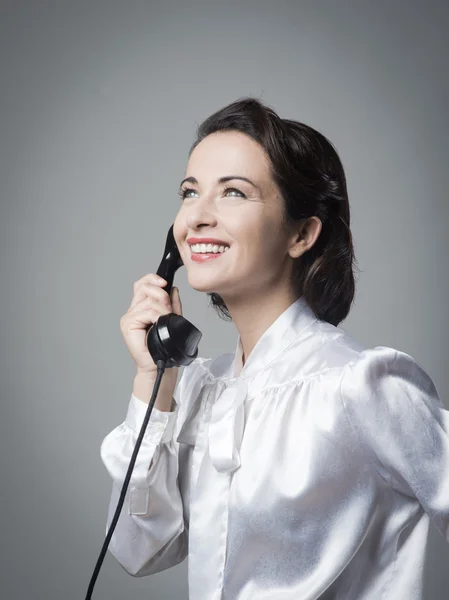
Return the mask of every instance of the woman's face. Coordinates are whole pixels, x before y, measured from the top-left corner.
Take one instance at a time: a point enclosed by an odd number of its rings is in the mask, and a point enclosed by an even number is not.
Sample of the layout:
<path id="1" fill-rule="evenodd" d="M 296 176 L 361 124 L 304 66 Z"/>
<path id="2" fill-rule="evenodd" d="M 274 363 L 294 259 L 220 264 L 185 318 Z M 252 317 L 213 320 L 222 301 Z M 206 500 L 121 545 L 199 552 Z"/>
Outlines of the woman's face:
<path id="1" fill-rule="evenodd" d="M 187 271 L 189 283 L 193 289 L 205 292 L 215 292 L 221 295 L 225 301 L 266 292 L 290 276 L 291 261 L 287 250 L 292 239 L 283 226 L 283 202 L 278 188 L 270 176 L 267 158 L 262 147 L 250 137 L 240 132 L 228 131 L 211 134 L 203 139 L 193 151 L 188 162 L 185 177 L 192 180 L 181 183 L 181 206 L 174 222 L 174 236 Z M 211 238 L 225 243 L 229 249 L 215 257 L 195 261 L 188 239 L 193 238 Z M 220 183 L 219 179 L 231 176 L 230 180 Z M 240 176 L 249 179 L 252 183 L 239 179 Z"/>

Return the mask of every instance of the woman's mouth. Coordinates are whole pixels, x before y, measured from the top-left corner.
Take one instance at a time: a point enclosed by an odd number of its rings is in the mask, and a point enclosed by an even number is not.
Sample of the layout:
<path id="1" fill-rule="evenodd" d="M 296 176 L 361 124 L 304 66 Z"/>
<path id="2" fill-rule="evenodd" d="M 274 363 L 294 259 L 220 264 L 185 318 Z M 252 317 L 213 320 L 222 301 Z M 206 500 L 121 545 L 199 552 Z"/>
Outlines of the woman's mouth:
<path id="1" fill-rule="evenodd" d="M 220 257 L 221 255 L 226 253 L 229 249 L 229 246 L 220 246 L 209 244 L 194 244 L 190 246 L 191 252 L 191 259 L 196 262 L 203 262 Z"/>

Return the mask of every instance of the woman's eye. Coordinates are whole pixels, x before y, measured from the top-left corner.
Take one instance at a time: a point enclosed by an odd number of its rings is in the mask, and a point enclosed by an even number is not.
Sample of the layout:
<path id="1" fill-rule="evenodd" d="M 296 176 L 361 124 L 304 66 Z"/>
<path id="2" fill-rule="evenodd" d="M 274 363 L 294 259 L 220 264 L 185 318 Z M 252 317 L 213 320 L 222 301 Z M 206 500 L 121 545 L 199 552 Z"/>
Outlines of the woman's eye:
<path id="1" fill-rule="evenodd" d="M 179 190 L 178 194 L 180 195 L 183 200 L 187 197 L 191 197 L 189 196 L 190 192 L 198 193 L 194 189 L 190 188 L 186 188 L 184 189 Z M 239 190 L 235 188 L 229 188 L 223 189 L 223 193 L 226 194 L 229 192 L 236 192 L 242 197 L 246 197 L 244 193 Z"/>
<path id="2" fill-rule="evenodd" d="M 190 192 L 194 192 L 196 191 L 190 188 L 185 188 L 187 189 L 182 189 L 178 192 L 182 199 L 184 199 L 187 195 Z"/>
<path id="3" fill-rule="evenodd" d="M 229 191 L 237 192 L 239 194 L 243 197 L 245 197 L 245 195 L 239 190 L 235 188 L 226 188 L 224 191 L 224 193 L 231 192 Z"/>

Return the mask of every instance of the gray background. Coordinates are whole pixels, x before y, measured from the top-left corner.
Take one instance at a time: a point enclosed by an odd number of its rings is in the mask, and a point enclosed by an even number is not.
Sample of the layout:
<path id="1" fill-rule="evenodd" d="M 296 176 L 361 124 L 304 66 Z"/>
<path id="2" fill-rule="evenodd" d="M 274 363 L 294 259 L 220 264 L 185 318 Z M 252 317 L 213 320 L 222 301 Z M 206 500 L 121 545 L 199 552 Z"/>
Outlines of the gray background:
<path id="1" fill-rule="evenodd" d="M 124 419 L 134 376 L 133 363 L 120 335 L 119 320 L 131 303 L 133 282 L 158 267 L 167 229 L 178 209 L 177 187 L 183 176 L 196 125 L 214 111 L 244 95 L 256 95 L 284 117 L 303 121 L 319 129 L 334 142 L 346 167 L 352 211 L 352 226 L 360 269 L 355 307 L 341 326 L 368 346 L 387 345 L 409 352 L 430 373 L 447 407 L 448 295 L 448 204 L 447 183 L 448 139 L 448 12 L 445 2 L 210 2 L 81 1 L 27 2 L 1 2 L 0 29 L 1 93 L 0 127 L 1 267 L 1 524 L 2 540 L 1 583 L 6 598 L 83 599 L 102 542 L 111 483 L 98 454 L 103 437 Z M 186 599 L 186 562 L 149 578 L 132 579 L 108 553 L 94 592 L 94 599 Z M 202 330 L 201 355 L 212 356 L 235 349 L 235 326 L 219 321 L 204 295 L 189 288 L 184 269 L 176 275 L 186 316 Z M 432 524 L 426 571 L 425 599 L 444 600 L 449 586 L 449 547 Z"/>

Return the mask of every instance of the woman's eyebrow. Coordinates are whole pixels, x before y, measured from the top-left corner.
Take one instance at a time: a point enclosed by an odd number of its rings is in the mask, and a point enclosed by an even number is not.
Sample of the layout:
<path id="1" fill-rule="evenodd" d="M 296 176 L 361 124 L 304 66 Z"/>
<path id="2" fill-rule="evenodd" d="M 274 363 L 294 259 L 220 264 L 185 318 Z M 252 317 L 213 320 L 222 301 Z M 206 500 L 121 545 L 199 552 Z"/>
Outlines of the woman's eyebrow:
<path id="1" fill-rule="evenodd" d="M 245 177 L 241 176 L 233 175 L 229 175 L 231 176 L 225 176 L 218 179 L 218 183 L 220 184 L 225 183 L 231 180 L 237 179 L 245 181 L 249 183 L 258 189 L 258 186 L 257 186 L 249 179 Z M 195 177 L 191 176 L 186 178 L 180 183 L 180 187 L 182 186 L 184 182 L 189 182 L 194 184 L 198 184 L 198 182 Z"/>

